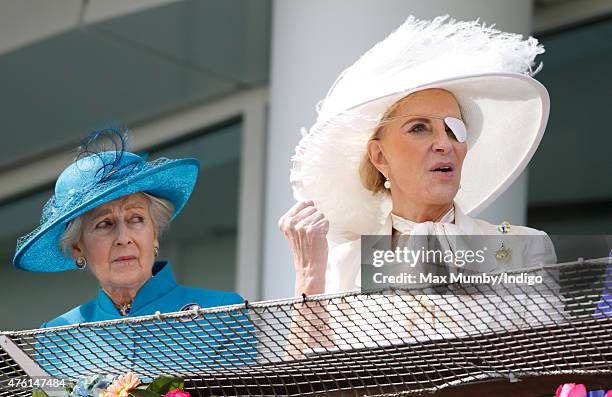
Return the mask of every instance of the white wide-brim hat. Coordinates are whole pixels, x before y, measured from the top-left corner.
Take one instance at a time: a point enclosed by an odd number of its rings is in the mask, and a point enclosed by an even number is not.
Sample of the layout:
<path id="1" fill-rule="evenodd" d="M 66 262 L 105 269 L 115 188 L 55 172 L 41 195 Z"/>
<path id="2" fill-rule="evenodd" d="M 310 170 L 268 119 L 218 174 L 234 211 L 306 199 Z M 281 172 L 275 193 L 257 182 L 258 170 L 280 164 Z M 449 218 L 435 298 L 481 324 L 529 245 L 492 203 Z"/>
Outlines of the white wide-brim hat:
<path id="1" fill-rule="evenodd" d="M 549 114 L 549 96 L 544 86 L 530 76 L 535 56 L 544 51 L 535 38 L 523 39 L 521 35 L 501 32 L 478 22 L 457 22 L 444 16 L 428 22 L 411 17 L 394 32 L 367 52 L 355 63 L 343 72 L 320 105 L 317 122 L 304 134 L 295 151 L 291 177 L 295 199 L 312 200 L 330 222 L 329 237 L 334 240 L 354 239 L 362 235 L 379 233 L 391 211 L 391 200 L 388 194 L 370 192 L 362 185 L 358 168 L 366 152 L 367 143 L 382 117 L 392 104 L 411 93 L 429 88 L 441 88 L 453 93 L 460 105 L 467 132 L 468 153 L 463 164 L 460 189 L 454 200 L 467 215 L 476 215 L 498 198 L 524 170 L 541 140 Z"/>

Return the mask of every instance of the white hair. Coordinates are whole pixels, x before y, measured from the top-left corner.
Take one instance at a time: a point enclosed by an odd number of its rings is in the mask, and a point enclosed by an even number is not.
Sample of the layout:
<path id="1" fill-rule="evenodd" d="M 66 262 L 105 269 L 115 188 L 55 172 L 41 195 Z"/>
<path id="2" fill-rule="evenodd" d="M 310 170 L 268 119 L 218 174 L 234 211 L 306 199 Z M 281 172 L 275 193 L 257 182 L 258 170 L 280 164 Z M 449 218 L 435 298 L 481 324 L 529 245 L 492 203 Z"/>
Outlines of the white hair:
<path id="1" fill-rule="evenodd" d="M 174 205 L 168 200 L 156 197 L 145 192 L 142 192 L 149 201 L 150 205 L 149 210 L 152 221 L 155 227 L 158 238 L 160 238 L 163 232 L 168 229 L 171 217 L 174 211 Z M 80 241 L 81 237 L 82 220 L 83 214 L 70 222 L 61 236 L 59 242 L 59 246 L 62 253 L 67 257 L 71 257 L 72 248 Z"/>

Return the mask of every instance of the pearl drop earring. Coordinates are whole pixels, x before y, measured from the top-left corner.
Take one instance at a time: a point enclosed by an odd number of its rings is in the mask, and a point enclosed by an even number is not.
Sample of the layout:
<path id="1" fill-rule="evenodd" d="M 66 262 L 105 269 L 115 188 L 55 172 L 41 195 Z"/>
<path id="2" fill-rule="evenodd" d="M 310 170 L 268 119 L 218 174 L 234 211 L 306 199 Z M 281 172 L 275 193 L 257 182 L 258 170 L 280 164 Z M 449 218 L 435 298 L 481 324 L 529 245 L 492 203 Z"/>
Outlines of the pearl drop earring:
<path id="1" fill-rule="evenodd" d="M 390 189 L 391 185 L 391 183 L 388 177 L 386 177 L 386 179 L 384 183 L 385 184 L 383 184 L 386 189 Z"/>

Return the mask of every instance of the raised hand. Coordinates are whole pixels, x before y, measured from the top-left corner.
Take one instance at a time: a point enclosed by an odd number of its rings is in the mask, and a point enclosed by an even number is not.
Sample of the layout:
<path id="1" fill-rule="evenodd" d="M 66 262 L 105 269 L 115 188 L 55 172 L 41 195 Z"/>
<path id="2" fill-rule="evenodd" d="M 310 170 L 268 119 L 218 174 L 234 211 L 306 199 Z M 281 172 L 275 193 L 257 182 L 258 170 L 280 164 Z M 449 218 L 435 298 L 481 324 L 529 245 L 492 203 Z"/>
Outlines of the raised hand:
<path id="1" fill-rule="evenodd" d="M 326 236 L 329 229 L 329 223 L 322 213 L 315 207 L 312 201 L 295 203 L 279 220 L 279 227 L 288 241 L 293 254 L 296 275 L 295 286 L 296 297 L 304 293 L 309 294 L 323 293 L 325 285 L 325 274 L 328 256 L 328 245 Z"/>

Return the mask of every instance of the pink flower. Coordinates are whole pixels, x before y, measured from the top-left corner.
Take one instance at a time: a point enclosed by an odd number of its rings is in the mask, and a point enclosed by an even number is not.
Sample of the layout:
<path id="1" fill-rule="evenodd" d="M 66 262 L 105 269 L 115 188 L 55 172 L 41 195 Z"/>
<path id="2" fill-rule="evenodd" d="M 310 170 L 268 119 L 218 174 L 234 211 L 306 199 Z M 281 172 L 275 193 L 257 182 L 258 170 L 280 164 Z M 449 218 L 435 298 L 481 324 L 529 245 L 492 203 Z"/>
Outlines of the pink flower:
<path id="1" fill-rule="evenodd" d="M 556 392 L 555 397 L 586 397 L 587 393 L 585 385 L 572 383 L 568 383 L 566 384 L 562 384 L 558 387 Z"/>
<path id="2" fill-rule="evenodd" d="M 608 390 L 608 392 L 603 396 L 606 397 L 612 397 L 612 390 Z"/>
<path id="3" fill-rule="evenodd" d="M 177 389 L 176 389 L 167 393 L 164 397 L 190 397 L 190 393 Z"/>
<path id="4" fill-rule="evenodd" d="M 137 375 L 131 372 L 127 372 L 127 373 L 121 376 L 112 383 L 107 389 L 103 397 L 128 397 L 129 392 L 137 387 L 141 383 Z"/>

